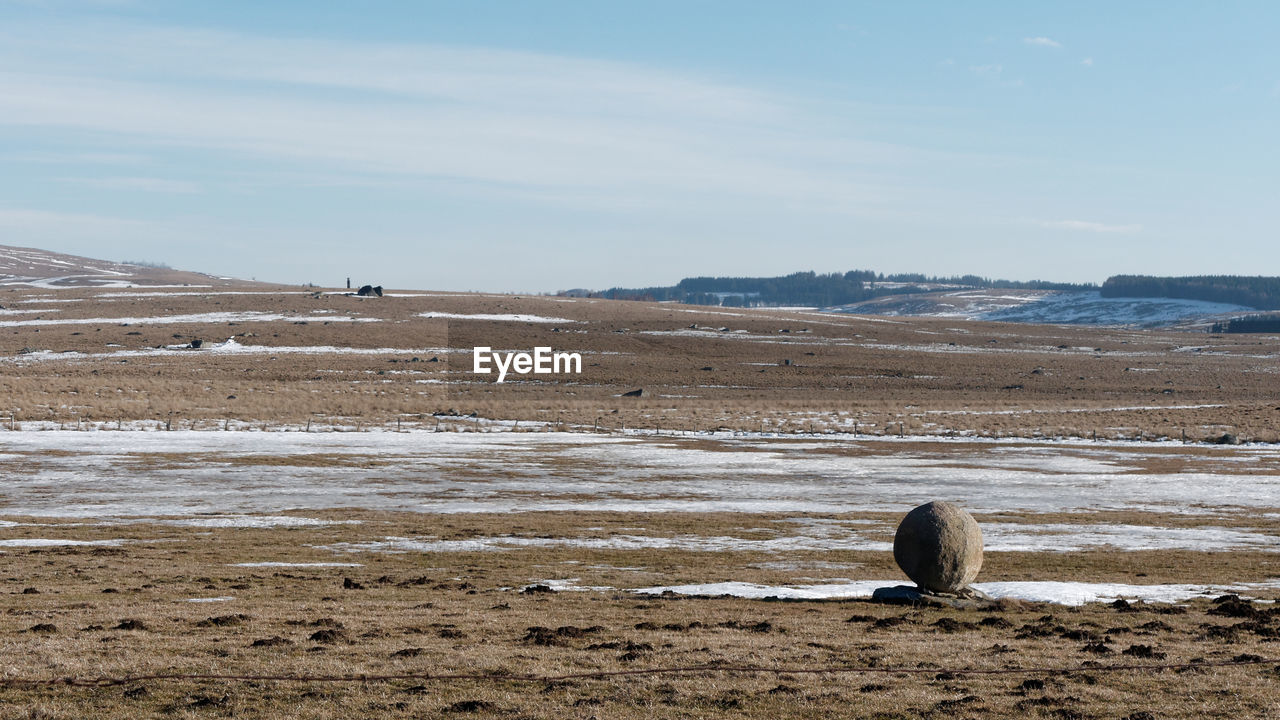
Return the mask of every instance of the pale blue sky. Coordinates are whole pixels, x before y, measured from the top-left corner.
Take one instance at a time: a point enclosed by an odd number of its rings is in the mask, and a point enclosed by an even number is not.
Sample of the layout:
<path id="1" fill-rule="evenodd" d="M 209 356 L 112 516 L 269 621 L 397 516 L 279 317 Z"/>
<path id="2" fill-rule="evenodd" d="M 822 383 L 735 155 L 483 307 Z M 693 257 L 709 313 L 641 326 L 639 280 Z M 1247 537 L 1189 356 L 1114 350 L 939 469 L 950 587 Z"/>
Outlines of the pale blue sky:
<path id="1" fill-rule="evenodd" d="M 1268 2 L 916 2 L 247 2 L 0 0 L 0 244 L 28 245 L 116 260 L 145 260 L 238 277 L 336 285 L 346 277 L 393 287 L 526 291 L 668 284 L 690 275 L 760 275 L 855 269 L 1093 282 L 1112 274 L 1279 274 L 1280 168 L 1280 5 Z"/>

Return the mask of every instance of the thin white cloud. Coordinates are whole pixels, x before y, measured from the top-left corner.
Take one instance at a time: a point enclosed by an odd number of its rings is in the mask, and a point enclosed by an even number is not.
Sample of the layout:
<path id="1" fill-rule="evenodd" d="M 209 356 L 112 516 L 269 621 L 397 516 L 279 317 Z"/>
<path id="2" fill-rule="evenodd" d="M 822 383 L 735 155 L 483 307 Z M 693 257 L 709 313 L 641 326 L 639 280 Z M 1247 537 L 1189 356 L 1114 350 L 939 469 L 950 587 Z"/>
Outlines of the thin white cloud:
<path id="1" fill-rule="evenodd" d="M 796 100 L 711 79 L 612 62 L 486 49 L 418 45 L 398 46 L 256 37 L 229 33 L 126 26 L 86 26 L 39 33 L 30 28 L 0 29 L 0 54 L 29 59 L 8 67 L 40 67 L 40 72 L 0 72 L 0 124 L 117 136 L 133 147 L 173 146 L 266 157 L 290 167 L 321 173 L 411 177 L 456 187 L 477 183 L 532 195 L 627 196 L 640 204 L 689 203 L 695 194 L 769 199 L 848 212 L 881 200 L 886 185 L 865 167 L 894 165 L 917 151 L 858 140 Z M 179 187 L 124 180 L 154 191 L 179 191 Z M 140 75 L 136 68 L 164 70 Z"/>
<path id="2" fill-rule="evenodd" d="M 1035 37 L 1028 37 L 1023 39 L 1023 43 L 1029 45 L 1054 48 L 1061 48 L 1062 44 L 1050 38 L 1042 36 Z"/>
<path id="3" fill-rule="evenodd" d="M 1085 66 L 1092 67 L 1094 63 L 1093 57 L 1087 57 L 1080 60 L 1080 64 Z"/>
<path id="4" fill-rule="evenodd" d="M 1141 224 L 1108 224 L 1096 222 L 1076 220 L 1060 220 L 1056 221 L 1046 221 L 1039 223 L 1044 228 L 1110 234 L 1131 234 L 1141 232 L 1143 228 Z"/>
<path id="5" fill-rule="evenodd" d="M 200 188 L 197 184 L 190 182 L 163 178 L 147 177 L 119 177 L 75 178 L 62 178 L 62 181 L 66 183 L 112 190 L 178 194 L 191 194 L 199 192 Z"/>
<path id="6" fill-rule="evenodd" d="M 115 232 L 134 230 L 148 225 L 147 223 L 121 218 L 89 214 L 56 212 L 25 208 L 0 208 L 0 227 L 8 231 L 42 232 L 59 231 L 76 233 Z"/>
<path id="7" fill-rule="evenodd" d="M 1003 71 L 1002 65 L 998 64 L 986 64 L 988 65 L 970 66 L 969 70 L 979 75 L 992 76 L 999 76 Z"/>

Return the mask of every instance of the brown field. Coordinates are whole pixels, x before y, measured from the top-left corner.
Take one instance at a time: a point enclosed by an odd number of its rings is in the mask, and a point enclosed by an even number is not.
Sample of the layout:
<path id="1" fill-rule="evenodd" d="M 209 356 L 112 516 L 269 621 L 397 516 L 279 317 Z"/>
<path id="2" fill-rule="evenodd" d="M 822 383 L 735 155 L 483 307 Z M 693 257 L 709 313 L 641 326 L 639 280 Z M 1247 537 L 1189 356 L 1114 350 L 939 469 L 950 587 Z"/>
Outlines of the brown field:
<path id="1" fill-rule="evenodd" d="M 345 553 L 331 546 L 396 537 L 605 538 L 642 529 L 649 536 L 767 537 L 792 513 L 554 512 L 440 514 L 336 508 L 307 510 L 304 517 L 359 523 L 276 528 L 192 528 L 141 518 L 104 522 L 4 513 L 9 493 L 0 492 L 0 540 L 57 539 L 121 544 L 2 547 L 4 609 L 0 619 L 0 718 L 162 717 L 839 718 L 1260 718 L 1280 715 L 1280 589 L 1250 591 L 1256 601 L 1197 599 L 1183 605 L 1063 606 L 1011 601 L 985 611 L 902 607 L 859 601 L 794 601 L 636 595 L 631 588 L 725 581 L 789 584 L 898 576 L 887 552 L 827 550 L 771 552 L 514 547 L 496 551 Z M 414 292 L 374 299 L 247 283 L 214 289 L 129 290 L 8 288 L 0 290 L 0 469 L 15 479 L 76 450 L 16 450 L 9 439 L 51 428 L 245 430 L 477 430 L 519 420 L 516 431 L 650 429 L 670 434 L 722 430 L 879 435 L 1211 439 L 1228 432 L 1255 443 L 1280 441 L 1279 338 L 732 310 L 581 299 Z M 1280 555 L 1270 549 L 1117 551 L 1104 547 L 1076 552 L 988 552 L 980 581 L 1051 579 L 1095 582 L 1228 584 L 1280 578 Z M 978 522 L 1136 525 L 1163 528 L 1219 527 L 1280 536 L 1280 507 L 1237 507 L 1226 497 L 1212 509 L 979 513 Z M 392 461 L 372 453 L 253 454 L 225 457 L 160 453 L 130 457 L 139 475 L 216 462 L 266 475 L 274 466 L 378 474 Z M 1275 457 L 1236 463 L 1217 446 L 1152 442 L 1125 459 L 1135 473 L 1279 474 Z M 510 377 L 503 385 L 471 373 L 471 347 L 520 350 L 541 346 L 583 354 L 583 375 Z M 852 459 L 953 450 L 920 439 L 829 452 Z M 282 679 L 142 679 L 98 687 L 67 686 L 55 680 L 151 675 L 286 676 Z M 871 523 L 873 536 L 888 541 L 899 514 L 863 512 L 814 517 Z M 537 315 L 564 319 L 545 323 L 420 317 L 425 313 Z M 236 567 L 262 561 L 361 563 L 359 567 Z M 587 591 L 522 592 L 541 581 L 567 578 Z M 231 338 L 263 352 L 217 352 L 210 347 Z M 303 352 L 316 346 L 372 350 Z"/>
<path id="2" fill-rule="evenodd" d="M 192 288 L 161 296 L 150 290 L 0 290 L 0 305 L 23 314 L 0 316 L 0 356 L 6 364 L 0 388 L 14 420 L 69 424 L 149 420 L 181 426 L 235 422 L 295 425 L 339 419 L 378 425 L 422 420 L 434 413 L 617 428 L 930 434 L 973 433 L 986 436 L 1204 439 L 1231 432 L 1246 440 L 1280 441 L 1280 391 L 1276 382 L 1280 340 L 1273 336 L 1214 336 L 1198 333 L 984 323 L 922 318 L 893 319 L 765 310 L 736 310 L 603 300 L 441 293 L 369 298 L 247 284 L 239 294 Z M 583 354 L 584 372 L 578 376 L 510 376 L 503 385 L 471 372 L 471 348 L 480 345 L 516 351 L 541 346 Z M 233 337 L 242 345 L 290 348 L 321 346 L 387 350 L 372 354 L 291 352 L 231 355 L 163 348 L 200 339 L 208 346 Z M 429 312 L 464 314 L 523 314 L 566 319 L 547 323 L 423 318 Z M 164 320 L 160 318 L 210 313 L 273 313 L 286 320 Z M 642 387 L 646 397 L 619 397 Z M 37 319 L 55 324 L 12 325 Z"/>
<path id="3" fill-rule="evenodd" d="M 656 551 L 527 550 L 437 554 L 338 554 L 315 547 L 377 535 L 411 535 L 426 528 L 451 539 L 505 532 L 533 537 L 606 535 L 642 522 L 652 534 L 699 529 L 747 535 L 777 518 L 734 515 L 521 514 L 451 516 L 344 513 L 362 524 L 280 530 L 227 529 L 200 533 L 158 525 L 41 527 L 38 536 L 138 540 L 125 546 L 10 549 L 5 557 L 7 608 L 0 622 L 8 679 L 179 674 L 304 676 L 461 674 L 495 676 L 489 679 L 441 680 L 422 678 L 362 682 L 141 680 L 100 688 L 0 688 L 0 717 L 618 717 L 1063 717 L 1259 717 L 1273 716 L 1280 707 L 1278 664 L 1252 664 L 1185 670 L 1107 670 L 1107 666 L 1222 662 L 1274 657 L 1280 616 L 1267 605 L 1194 601 L 1184 609 L 1157 603 L 1122 610 L 1102 603 L 1079 608 L 1012 602 L 984 611 L 896 607 L 857 601 L 766 602 L 727 598 L 644 597 L 618 591 L 522 593 L 542 578 L 574 575 L 585 586 L 619 586 L 688 580 L 789 581 L 795 573 L 768 569 L 772 554 Z M 1183 579 L 1232 580 L 1248 569 L 1275 568 L 1274 554 L 1076 553 L 991 553 L 984 580 L 1050 576 L 1131 579 L 1140 571 L 1152 582 Z M 886 553 L 815 552 L 786 557 L 820 576 L 892 572 Z M 505 678 L 715 665 L 763 667 L 771 672 L 698 672 L 558 680 Z M 232 564 L 278 558 L 299 562 L 358 562 L 351 568 L 242 568 Z M 1060 671 L 981 675 L 954 670 L 1066 668 Z M 209 597 L 235 598 L 220 602 L 184 602 Z"/>

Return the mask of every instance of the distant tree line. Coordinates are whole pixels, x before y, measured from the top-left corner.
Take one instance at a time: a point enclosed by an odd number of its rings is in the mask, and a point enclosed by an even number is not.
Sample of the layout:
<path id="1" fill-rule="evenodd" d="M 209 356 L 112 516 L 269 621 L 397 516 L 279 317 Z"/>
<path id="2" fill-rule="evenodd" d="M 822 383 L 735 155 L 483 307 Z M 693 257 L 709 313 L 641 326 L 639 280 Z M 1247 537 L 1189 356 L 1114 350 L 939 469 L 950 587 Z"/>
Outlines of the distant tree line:
<path id="1" fill-rule="evenodd" d="M 688 277 L 673 286 L 638 288 L 614 288 L 588 295 L 604 298 L 655 301 L 674 301 L 687 304 L 747 307 L 776 306 L 807 306 L 826 307 L 849 304 L 888 295 L 926 292 L 936 288 L 930 286 L 943 285 L 959 289 L 974 288 L 1057 290 L 1098 290 L 1096 285 L 1034 281 L 1026 282 L 990 279 L 974 275 L 935 277 L 912 273 L 887 275 L 868 270 L 854 270 L 843 273 L 820 274 L 810 271 L 775 277 Z M 579 295 L 584 291 L 575 290 L 564 293 Z"/>
<path id="2" fill-rule="evenodd" d="M 1273 333 L 1280 334 L 1280 316 L 1274 315 L 1250 315 L 1242 317 L 1232 318 L 1226 321 L 1214 323 L 1210 331 L 1214 334 L 1231 333 Z"/>
<path id="3" fill-rule="evenodd" d="M 1100 288 L 1103 297 L 1153 297 L 1198 300 L 1241 305 L 1260 310 L 1280 310 L 1280 277 L 1252 276 L 1206 276 L 1164 277 L 1129 275 L 1120 275 L 1108 278 Z"/>

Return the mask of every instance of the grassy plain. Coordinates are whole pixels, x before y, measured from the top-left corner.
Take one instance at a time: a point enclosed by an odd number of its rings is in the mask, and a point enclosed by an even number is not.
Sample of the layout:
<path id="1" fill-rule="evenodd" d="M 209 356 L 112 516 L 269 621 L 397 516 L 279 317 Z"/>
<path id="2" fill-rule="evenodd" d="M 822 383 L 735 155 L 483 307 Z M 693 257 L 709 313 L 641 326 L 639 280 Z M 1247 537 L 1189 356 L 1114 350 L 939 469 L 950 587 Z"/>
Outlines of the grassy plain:
<path id="1" fill-rule="evenodd" d="M 1044 718 L 1273 717 L 1280 713 L 1280 665 L 1267 663 L 1190 670 L 1107 671 L 1105 666 L 1277 658 L 1280 618 L 1271 605 L 1197 600 L 1184 608 L 1006 604 L 989 611 L 892 607 L 857 601 L 766 602 L 740 599 L 637 596 L 624 588 L 729 580 L 778 584 L 896 576 L 889 553 L 864 551 L 710 552 L 543 547 L 481 552 L 343 553 L 330 547 L 396 536 L 462 540 L 487 536 L 602 538 L 626 532 L 766 537 L 782 517 L 769 514 L 621 513 L 439 514 L 330 510 L 305 515 L 360 523 L 280 528 L 190 528 L 148 521 L 106 524 L 5 515 L 4 539 L 128 540 L 119 544 L 0 548 L 5 601 L 0 620 L 0 676 L 11 679 L 168 674 L 325 675 L 469 674 L 538 676 L 712 665 L 761 665 L 777 672 L 622 675 L 599 679 L 316 682 L 146 680 L 101 688 L 0 686 L 0 718 L 159 717 L 382 717 L 633 718 L 670 717 Z M 722 430 L 823 433 L 1212 439 L 1227 432 L 1262 443 L 1279 440 L 1278 338 L 713 309 L 582 299 L 427 293 L 368 298 L 248 284 L 212 289 L 129 290 L 16 288 L 0 290 L 0 444 L 8 429 L 146 427 L 221 429 L 383 428 L 476 430 L 476 418 L 520 421 L 517 431 Z M 1263 551 L 988 552 L 982 581 L 1041 579 L 1143 583 L 1230 583 L 1278 577 L 1276 553 Z M 1162 514 L 1131 511 L 979 516 L 979 522 L 1118 523 L 1164 527 L 1209 525 L 1278 534 L 1273 512 Z M 583 354 L 583 375 L 514 377 L 501 385 L 471 373 L 471 347 L 517 350 L 543 346 Z M 1251 472 L 1207 446 L 1150 445 L 1133 472 Z M 245 466 L 378 468 L 376 456 L 242 457 Z M 590 591 L 521 592 L 542 580 L 571 578 Z M 260 561 L 361 563 L 358 567 L 237 567 Z M 423 317 L 424 313 L 540 316 L 553 321 Z M 896 516 L 868 513 L 828 518 L 872 521 L 889 538 Z M 1064 672 L 957 674 L 953 669 L 1075 668 Z M 157 468 L 202 462 L 199 457 L 153 457 Z M 802 673 L 785 669 L 852 668 L 862 672 Z"/>

